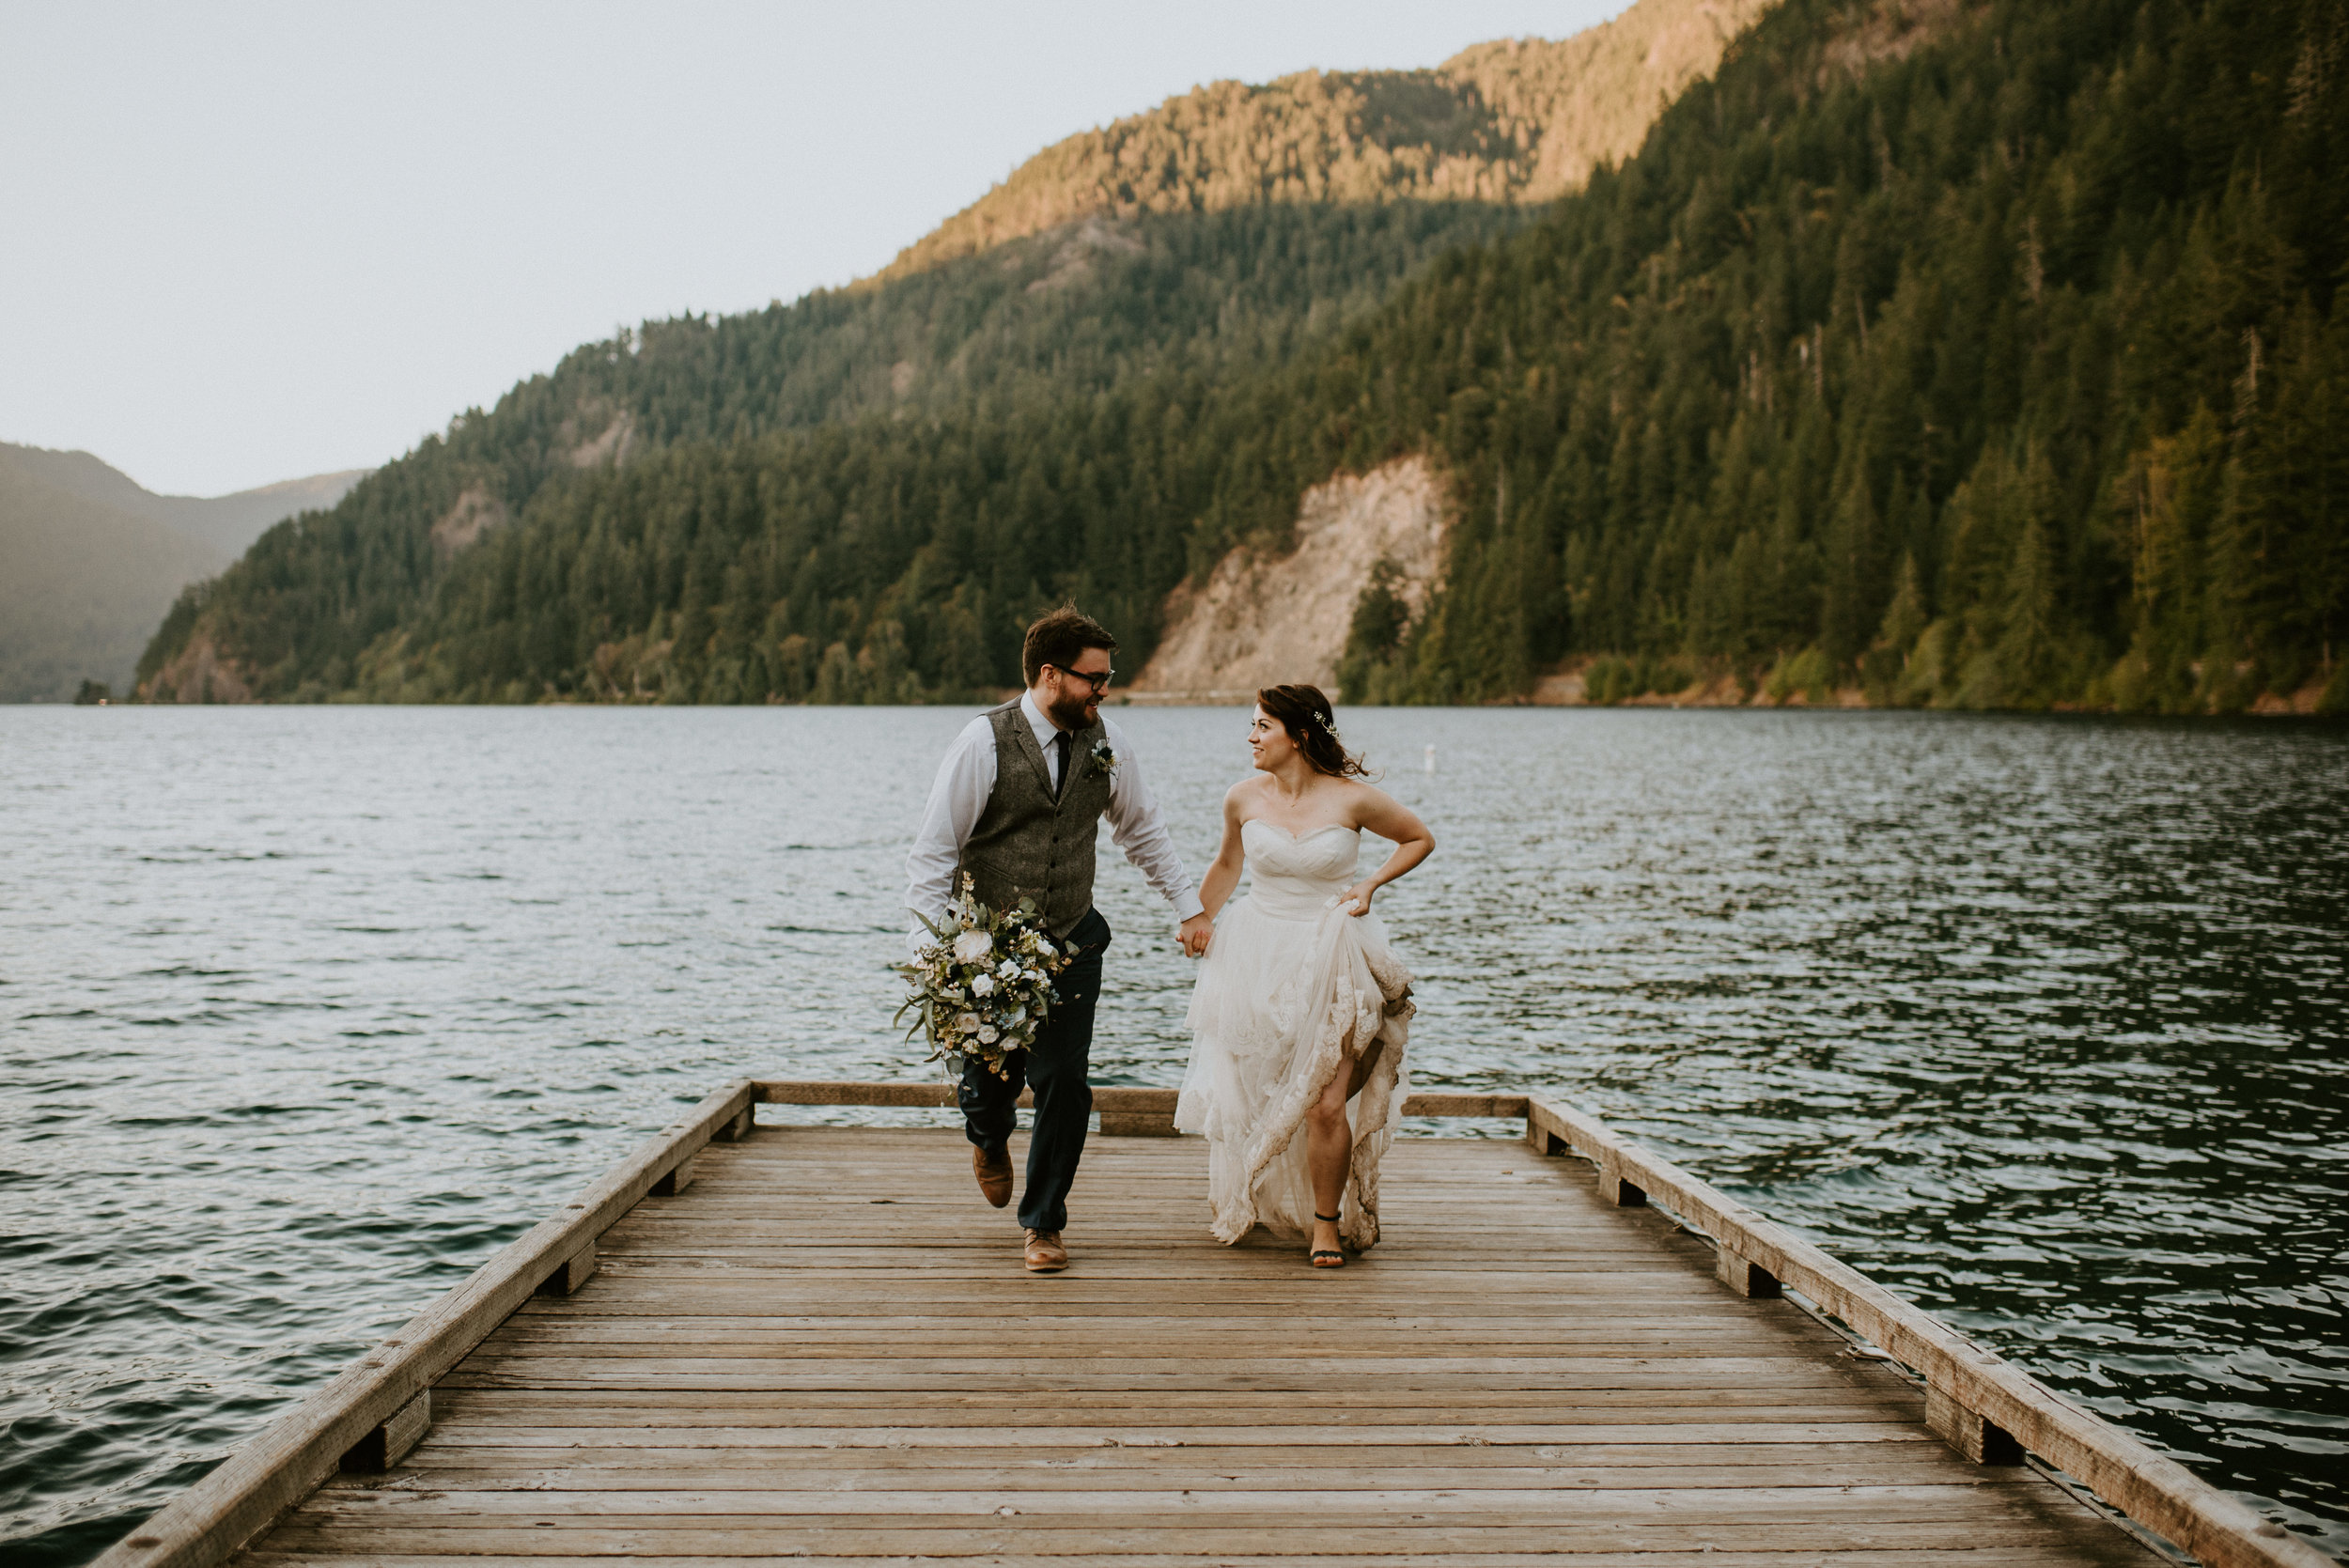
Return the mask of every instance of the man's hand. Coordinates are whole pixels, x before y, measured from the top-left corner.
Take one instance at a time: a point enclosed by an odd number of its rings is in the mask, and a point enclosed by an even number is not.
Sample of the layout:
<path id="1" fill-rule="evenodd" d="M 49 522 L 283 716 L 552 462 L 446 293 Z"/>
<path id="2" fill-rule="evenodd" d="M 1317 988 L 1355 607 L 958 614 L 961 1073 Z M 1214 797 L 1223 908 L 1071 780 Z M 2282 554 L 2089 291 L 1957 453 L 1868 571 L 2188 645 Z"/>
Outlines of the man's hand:
<path id="1" fill-rule="evenodd" d="M 1178 940 L 1187 955 L 1195 958 L 1203 955 L 1207 952 L 1213 933 L 1213 923 L 1206 913 L 1202 912 L 1183 921 L 1178 931 Z"/>

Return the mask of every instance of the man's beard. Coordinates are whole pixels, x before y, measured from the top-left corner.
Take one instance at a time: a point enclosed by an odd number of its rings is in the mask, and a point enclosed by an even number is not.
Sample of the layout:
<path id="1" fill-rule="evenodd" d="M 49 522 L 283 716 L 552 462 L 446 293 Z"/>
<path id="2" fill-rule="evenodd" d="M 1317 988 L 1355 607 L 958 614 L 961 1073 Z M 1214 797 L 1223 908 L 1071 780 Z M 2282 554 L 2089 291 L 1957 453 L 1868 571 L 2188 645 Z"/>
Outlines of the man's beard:
<path id="1" fill-rule="evenodd" d="M 1062 696 L 1057 698 L 1046 707 L 1047 715 L 1057 726 L 1066 730 L 1074 731 L 1087 727 L 1089 721 L 1085 711 L 1094 699 L 1089 692 L 1076 697 Z"/>

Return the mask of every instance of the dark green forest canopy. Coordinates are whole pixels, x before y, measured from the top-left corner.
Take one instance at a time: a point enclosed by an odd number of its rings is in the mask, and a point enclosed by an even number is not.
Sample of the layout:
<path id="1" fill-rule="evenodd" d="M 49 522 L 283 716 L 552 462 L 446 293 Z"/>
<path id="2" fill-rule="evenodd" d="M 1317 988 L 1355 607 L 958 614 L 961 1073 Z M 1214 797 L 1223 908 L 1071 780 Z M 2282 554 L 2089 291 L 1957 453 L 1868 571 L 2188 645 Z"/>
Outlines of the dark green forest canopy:
<path id="1" fill-rule="evenodd" d="M 1464 202 L 1393 202 L 1362 208 L 1269 206 L 1188 217 L 1087 222 L 880 286 L 825 292 L 739 317 L 663 321 L 569 354 L 552 373 L 521 383 L 487 413 L 474 410 L 358 487 L 337 508 L 281 526 L 217 582 L 191 592 L 165 622 L 139 666 L 143 686 L 200 642 L 235 664 L 258 696 L 306 698 L 349 691 L 366 650 L 411 629 L 452 568 L 480 569 L 433 527 L 464 505 L 492 522 L 550 505 L 601 467 L 632 468 L 644 451 L 683 442 L 744 445 L 777 432 L 864 419 L 882 425 L 948 416 L 973 427 L 1093 396 L 1137 378 L 1236 377 L 1282 362 L 1370 310 L 1431 257 L 1521 225 L 1525 210 Z M 433 692 L 505 691 L 459 674 L 431 683 Z"/>
<path id="2" fill-rule="evenodd" d="M 2349 238 L 2349 194 L 2329 151 L 2345 144 L 2349 28 L 2336 5 L 2087 3 L 1987 7 L 1937 44 L 1848 83 L 1819 59 L 1825 6 L 1788 5 L 1663 120 L 1641 157 L 1533 233 L 1449 264 L 1346 344 L 1322 373 L 1323 442 L 1360 462 L 1416 427 L 1451 459 L 1465 509 L 1449 593 L 1406 647 L 1356 649 L 1357 681 L 1420 697 L 1500 695 L 1566 650 L 1812 669 L 1809 682 L 1861 678 L 1879 699 L 1981 706 L 2234 707 L 2331 670 L 2349 599 L 2348 324 L 2334 307 Z M 1387 365 L 1439 367 L 1387 392 Z"/>
<path id="3" fill-rule="evenodd" d="M 2336 302 L 2349 251 L 2349 192 L 2328 155 L 2349 142 L 2349 22 L 2331 1 L 2080 0 L 1971 7 L 1921 43 L 1866 6 L 1787 0 L 1661 118 L 1640 155 L 1512 234 L 1498 214 L 1315 210 L 1159 223 L 1143 252 L 1027 250 L 993 297 L 941 268 L 919 308 L 793 339 L 789 322 L 875 307 L 847 294 L 722 323 L 678 322 L 583 353 L 363 486 L 341 508 L 282 527 L 159 634 L 143 679 L 205 635 L 269 696 L 457 699 L 909 700 L 1009 684 L 1021 616 L 1066 594 L 1114 621 L 1138 664 L 1169 589 L 1240 539 L 1279 541 L 1311 485 L 1408 453 L 1432 455 L 1449 476 L 1456 511 L 1445 589 L 1415 625 L 1367 595 L 1343 680 L 1357 698 L 1439 701 L 1504 698 L 1570 654 L 1608 655 L 1602 696 L 1720 671 L 1801 688 L 1859 682 L 1880 702 L 2207 711 L 2331 680 L 2349 607 L 2349 326 Z M 453 554 L 429 534 L 472 486 L 515 517 Z M 578 471 L 569 456 L 626 410 L 648 453 Z M 1331 256 L 1319 284 L 1284 291 L 1284 243 Z M 1055 298 L 1119 303 L 1032 317 Z"/>

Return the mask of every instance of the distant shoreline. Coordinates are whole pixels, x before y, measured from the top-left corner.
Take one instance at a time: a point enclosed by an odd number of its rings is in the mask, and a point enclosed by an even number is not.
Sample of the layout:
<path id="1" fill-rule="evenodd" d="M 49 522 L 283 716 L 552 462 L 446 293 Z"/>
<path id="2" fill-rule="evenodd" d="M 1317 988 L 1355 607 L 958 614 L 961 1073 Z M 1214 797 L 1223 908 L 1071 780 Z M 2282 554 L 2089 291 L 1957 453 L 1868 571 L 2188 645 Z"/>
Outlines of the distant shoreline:
<path id="1" fill-rule="evenodd" d="M 2349 724 L 2349 713 L 2321 711 L 2308 702 L 2306 691 L 2295 695 L 2300 706 L 2287 706 L 2269 699 L 2251 708 L 2221 712 L 2160 713 L 2059 703 L 2046 708 L 1939 706 L 1871 703 L 1858 688 L 1834 688 L 1824 702 L 1798 691 L 1780 701 L 1758 690 L 1750 700 L 1738 700 L 1734 685 L 1726 696 L 1705 690 L 1667 694 L 1649 693 L 1610 702 L 1593 702 L 1580 693 L 1560 696 L 1555 686 L 1514 698 L 1454 704 L 1346 704 L 1341 692 L 1334 700 L 1353 711 L 1540 708 L 1587 710 L 1622 709 L 1735 712 L 1862 712 L 2029 717 L 2063 717 L 2194 722 L 2300 719 L 2318 724 Z M 38 698 L 0 703 L 0 708 L 64 709 L 84 706 L 117 710 L 148 708 L 436 708 L 474 709 L 521 708 L 645 709 L 671 707 L 715 710 L 780 707 L 846 710 L 879 707 L 945 708 L 992 706 L 1004 697 L 975 697 L 907 704 L 835 704 L 771 702 L 757 704 L 663 704 L 657 701 L 602 702 L 560 698 L 525 703 L 408 703 L 350 700 L 197 703 L 154 702 L 119 698 L 100 705 Z M 1202 707 L 1245 708 L 1252 704 L 1253 691 L 1237 690 L 1203 692 L 1142 692 L 1112 696 L 1104 707 L 1126 710 Z"/>

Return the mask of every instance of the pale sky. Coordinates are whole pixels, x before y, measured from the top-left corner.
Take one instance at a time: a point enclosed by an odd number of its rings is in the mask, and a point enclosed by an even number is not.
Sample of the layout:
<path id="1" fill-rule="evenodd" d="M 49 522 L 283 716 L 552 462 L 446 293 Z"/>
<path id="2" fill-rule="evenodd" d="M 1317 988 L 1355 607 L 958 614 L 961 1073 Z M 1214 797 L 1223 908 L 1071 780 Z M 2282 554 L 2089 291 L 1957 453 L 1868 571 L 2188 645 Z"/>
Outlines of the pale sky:
<path id="1" fill-rule="evenodd" d="M 1569 35 L 1622 8 L 1619 0 L 1191 0 L 1183 4 L 498 4 L 134 5 L 0 0 L 0 296 L 8 322 L 0 360 L 0 441 L 90 450 L 158 492 L 216 494 L 317 472 L 377 465 L 614 326 L 692 311 L 736 312 L 867 274 L 1044 146 L 1219 77 L 1260 81 L 1299 70 L 1428 66 L 1487 38 Z"/>

